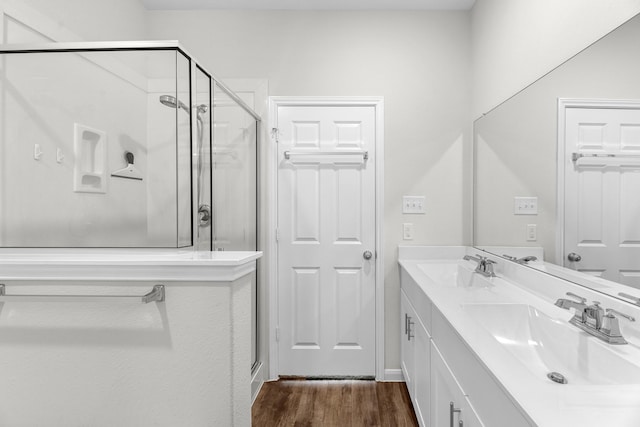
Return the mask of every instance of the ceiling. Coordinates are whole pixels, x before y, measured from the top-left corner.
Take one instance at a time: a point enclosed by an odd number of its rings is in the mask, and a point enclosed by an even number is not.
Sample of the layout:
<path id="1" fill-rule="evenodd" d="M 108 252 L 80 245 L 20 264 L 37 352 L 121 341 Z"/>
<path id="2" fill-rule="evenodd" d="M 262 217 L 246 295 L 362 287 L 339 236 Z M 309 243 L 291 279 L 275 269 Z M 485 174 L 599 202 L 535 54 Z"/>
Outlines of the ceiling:
<path id="1" fill-rule="evenodd" d="M 469 10 L 476 0 L 140 0 L 147 10 L 181 10 L 214 9 L 294 10 Z"/>

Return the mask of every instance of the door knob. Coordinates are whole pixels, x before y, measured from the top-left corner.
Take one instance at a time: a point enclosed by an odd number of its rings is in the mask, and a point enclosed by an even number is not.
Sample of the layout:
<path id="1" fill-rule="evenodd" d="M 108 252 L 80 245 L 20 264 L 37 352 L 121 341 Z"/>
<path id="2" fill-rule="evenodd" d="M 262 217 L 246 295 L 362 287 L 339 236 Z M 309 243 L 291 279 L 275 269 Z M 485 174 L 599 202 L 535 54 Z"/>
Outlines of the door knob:
<path id="1" fill-rule="evenodd" d="M 371 259 L 373 255 L 372 252 L 368 250 L 363 253 L 363 257 L 365 260 L 369 260 Z"/>
<path id="2" fill-rule="evenodd" d="M 579 254 L 575 253 L 571 252 L 573 253 L 569 253 L 567 257 L 569 261 L 574 262 L 579 262 L 581 261 L 581 257 Z"/>

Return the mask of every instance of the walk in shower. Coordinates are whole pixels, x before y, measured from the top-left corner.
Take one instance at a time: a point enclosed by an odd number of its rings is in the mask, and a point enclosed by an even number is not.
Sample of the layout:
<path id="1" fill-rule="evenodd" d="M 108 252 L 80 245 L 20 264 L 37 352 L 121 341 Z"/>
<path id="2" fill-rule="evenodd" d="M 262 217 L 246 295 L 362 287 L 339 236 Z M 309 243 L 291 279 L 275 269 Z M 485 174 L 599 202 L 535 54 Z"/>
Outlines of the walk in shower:
<path id="1" fill-rule="evenodd" d="M 193 248 L 197 250 L 256 250 L 256 203 L 257 138 L 260 119 L 245 102 L 209 73 L 176 42 L 91 42 L 2 47 L 0 56 L 0 247 L 77 248 Z"/>
<path id="2" fill-rule="evenodd" d="M 13 248 L 137 248 L 152 248 L 157 253 L 173 248 L 202 251 L 257 251 L 257 148 L 260 118 L 241 98 L 210 73 L 176 42 L 88 42 L 84 43 L 55 43 L 29 46 L 7 45 L 0 47 L 0 250 L 10 254 Z M 257 278 L 252 272 L 252 365 L 257 362 Z"/>

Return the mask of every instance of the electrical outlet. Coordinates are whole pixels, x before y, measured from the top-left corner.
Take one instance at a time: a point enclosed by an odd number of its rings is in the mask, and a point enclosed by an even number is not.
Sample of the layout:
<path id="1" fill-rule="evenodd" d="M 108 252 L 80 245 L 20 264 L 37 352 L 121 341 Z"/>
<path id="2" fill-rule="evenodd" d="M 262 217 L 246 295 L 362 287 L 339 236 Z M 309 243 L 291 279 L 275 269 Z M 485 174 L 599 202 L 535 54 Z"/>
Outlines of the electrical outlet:
<path id="1" fill-rule="evenodd" d="M 536 241 L 537 239 L 537 225 L 535 224 L 527 224 L 527 241 Z"/>
<path id="2" fill-rule="evenodd" d="M 413 240 L 414 228 L 414 227 L 413 223 L 403 223 L 403 240 Z"/>
<path id="3" fill-rule="evenodd" d="M 403 196 L 403 207 L 402 214 L 424 214 L 426 213 L 425 209 L 426 199 L 424 196 Z"/>
<path id="4" fill-rule="evenodd" d="M 538 197 L 514 197 L 514 215 L 538 215 Z"/>

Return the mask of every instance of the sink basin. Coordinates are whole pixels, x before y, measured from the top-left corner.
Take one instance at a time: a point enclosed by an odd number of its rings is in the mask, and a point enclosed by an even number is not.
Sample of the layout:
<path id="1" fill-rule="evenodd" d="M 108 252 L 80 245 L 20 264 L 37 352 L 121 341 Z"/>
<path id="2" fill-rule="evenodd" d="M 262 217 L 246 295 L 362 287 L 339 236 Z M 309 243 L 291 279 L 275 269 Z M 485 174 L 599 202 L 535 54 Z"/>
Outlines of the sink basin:
<path id="1" fill-rule="evenodd" d="M 556 371 L 566 378 L 569 385 L 640 384 L 640 367 L 624 359 L 606 344 L 572 326 L 565 321 L 554 319 L 526 304 L 464 304 L 462 309 L 485 329 L 519 361 L 536 375 L 546 380 L 548 374 Z"/>
<path id="2" fill-rule="evenodd" d="M 465 288 L 476 287 L 486 288 L 494 286 L 491 281 L 479 274 L 474 273 L 474 271 L 461 264 L 460 261 L 443 262 L 423 263 L 417 265 L 420 270 L 425 274 L 434 282 L 441 285 L 455 287 L 463 287 Z"/>

